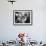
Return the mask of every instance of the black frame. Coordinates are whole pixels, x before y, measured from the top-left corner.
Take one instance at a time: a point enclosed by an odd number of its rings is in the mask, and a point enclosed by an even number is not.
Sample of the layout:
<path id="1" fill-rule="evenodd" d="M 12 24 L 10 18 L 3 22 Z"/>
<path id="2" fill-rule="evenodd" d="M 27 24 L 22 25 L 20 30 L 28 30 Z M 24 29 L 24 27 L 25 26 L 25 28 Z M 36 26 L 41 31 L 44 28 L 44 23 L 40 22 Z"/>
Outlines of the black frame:
<path id="1" fill-rule="evenodd" d="M 13 25 L 24 25 L 22 26 L 27 25 L 32 25 L 33 23 L 33 11 L 32 10 L 13 10 Z M 14 19 L 15 13 L 17 11 L 30 11 L 31 15 L 30 14 L 31 18 L 30 21 L 31 19 L 31 23 L 26 24 L 25 22 L 25 24 L 21 23 L 23 24 L 20 23 L 20 24 L 15 23 L 15 17 Z"/>

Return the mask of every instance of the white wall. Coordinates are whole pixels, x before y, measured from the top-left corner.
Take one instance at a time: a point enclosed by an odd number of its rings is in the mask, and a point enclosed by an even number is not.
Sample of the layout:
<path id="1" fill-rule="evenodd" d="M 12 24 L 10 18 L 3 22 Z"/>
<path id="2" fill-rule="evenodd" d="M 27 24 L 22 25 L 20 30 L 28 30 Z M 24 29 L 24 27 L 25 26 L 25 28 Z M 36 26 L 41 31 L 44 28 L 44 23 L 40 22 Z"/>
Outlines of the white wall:
<path id="1" fill-rule="evenodd" d="M 41 41 L 39 40 L 44 40 L 42 41 L 46 40 L 46 0 L 17 0 L 16 3 L 13 4 L 13 5 L 6 0 L 0 0 L 0 40 L 9 40 L 13 39 L 13 40 L 18 36 L 16 35 L 20 32 L 26 32 L 31 34 L 31 38 L 34 40 Z M 22 9 L 33 10 L 33 25 L 31 26 L 14 26 L 13 23 L 13 10 L 17 10 L 18 8 L 19 10 Z"/>

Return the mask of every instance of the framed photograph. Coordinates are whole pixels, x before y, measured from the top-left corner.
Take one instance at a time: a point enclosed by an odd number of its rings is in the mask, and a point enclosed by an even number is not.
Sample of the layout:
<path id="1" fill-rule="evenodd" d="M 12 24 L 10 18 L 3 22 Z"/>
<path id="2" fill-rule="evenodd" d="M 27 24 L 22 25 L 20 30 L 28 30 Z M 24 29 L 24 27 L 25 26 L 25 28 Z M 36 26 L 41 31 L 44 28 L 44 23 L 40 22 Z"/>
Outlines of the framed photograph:
<path id="1" fill-rule="evenodd" d="M 13 10 L 13 24 L 16 25 L 32 25 L 32 10 Z"/>

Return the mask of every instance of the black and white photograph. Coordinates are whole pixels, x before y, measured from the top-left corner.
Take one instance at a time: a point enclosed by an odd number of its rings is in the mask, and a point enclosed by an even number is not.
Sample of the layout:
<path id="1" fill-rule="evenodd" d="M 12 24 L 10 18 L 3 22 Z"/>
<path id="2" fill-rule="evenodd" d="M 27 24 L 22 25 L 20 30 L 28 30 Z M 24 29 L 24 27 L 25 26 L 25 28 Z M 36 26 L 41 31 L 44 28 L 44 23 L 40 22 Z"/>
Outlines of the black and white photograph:
<path id="1" fill-rule="evenodd" d="M 14 10 L 13 13 L 13 24 L 15 24 L 20 25 L 18 24 L 22 25 L 21 24 L 23 25 L 28 24 L 32 24 L 32 10 Z"/>

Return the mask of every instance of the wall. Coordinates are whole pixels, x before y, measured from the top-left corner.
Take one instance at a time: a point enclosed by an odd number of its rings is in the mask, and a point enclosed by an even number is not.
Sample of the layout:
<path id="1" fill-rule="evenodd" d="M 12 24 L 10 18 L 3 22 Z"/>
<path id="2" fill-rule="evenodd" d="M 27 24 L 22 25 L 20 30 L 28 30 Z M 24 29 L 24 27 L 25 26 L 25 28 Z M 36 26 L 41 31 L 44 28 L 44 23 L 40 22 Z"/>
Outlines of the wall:
<path id="1" fill-rule="evenodd" d="M 34 40 L 41 41 L 39 40 L 44 40 L 42 41 L 46 40 L 46 1 L 44 0 L 17 0 L 16 3 L 13 4 L 13 5 L 9 2 L 6 0 L 0 0 L 0 40 L 12 40 L 10 39 L 14 40 L 15 40 L 15 39 L 17 36 L 18 32 L 23 32 L 30 33 L 31 34 L 31 38 Z M 33 10 L 33 25 L 31 26 L 14 26 L 13 23 L 13 10 L 16 10 L 14 9 L 19 10 L 17 9 L 21 10 L 19 9 L 24 9 L 31 10 L 29 9 Z"/>

